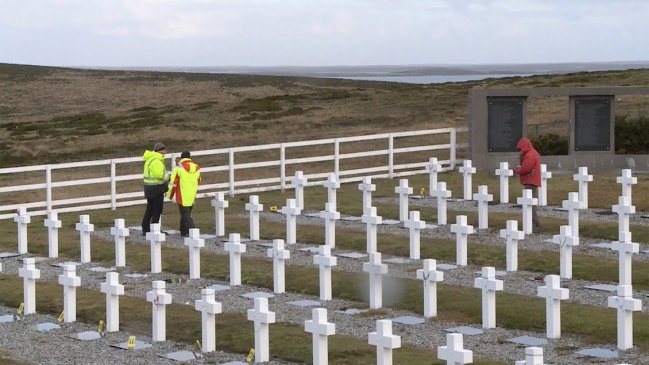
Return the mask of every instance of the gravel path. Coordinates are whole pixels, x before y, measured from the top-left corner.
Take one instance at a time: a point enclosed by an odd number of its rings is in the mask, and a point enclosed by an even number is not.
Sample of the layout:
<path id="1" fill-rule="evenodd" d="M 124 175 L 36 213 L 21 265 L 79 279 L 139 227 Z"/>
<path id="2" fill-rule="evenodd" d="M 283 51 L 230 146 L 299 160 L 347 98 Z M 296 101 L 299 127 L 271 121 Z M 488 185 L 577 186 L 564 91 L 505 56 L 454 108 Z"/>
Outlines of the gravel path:
<path id="1" fill-rule="evenodd" d="M 34 329 L 34 323 L 57 322 L 53 316 L 37 314 L 28 316 L 22 321 L 0 324 L 0 341 L 3 345 L 0 353 L 17 361 L 48 364 L 76 363 L 111 364 L 124 361 L 135 364 L 155 363 L 164 364 L 173 362 L 158 355 L 180 349 L 191 350 L 191 345 L 169 341 L 154 344 L 154 348 L 132 352 L 115 349 L 107 345 L 126 341 L 129 334 L 124 332 L 112 333 L 96 341 L 80 341 L 69 337 L 76 333 L 96 329 L 94 325 L 80 323 L 64 324 L 62 329 L 48 333 L 41 333 Z M 366 340 L 368 332 L 374 331 L 376 319 L 421 315 L 401 310 L 387 308 L 371 315 L 352 315 L 342 312 L 349 308 L 367 308 L 366 303 L 335 299 L 322 304 L 328 311 L 328 320 L 336 324 L 336 334 L 342 334 Z M 478 336 L 464 336 L 465 348 L 473 350 L 475 357 L 504 360 L 510 362 L 524 358 L 524 347 L 507 342 L 507 339 L 524 335 L 544 338 L 544 333 L 497 328 Z M 563 335 L 561 339 L 552 340 L 544 348 L 545 362 L 555 364 L 580 364 L 584 363 L 615 364 L 623 362 L 639 364 L 649 363 L 649 354 L 633 349 L 614 361 L 594 360 L 577 357 L 572 348 L 589 348 L 577 336 Z M 402 337 L 403 343 L 426 348 L 445 344 L 445 329 L 464 324 L 430 320 L 423 324 L 412 326 L 394 324 L 394 333 Z M 292 305 L 287 302 L 305 299 L 319 301 L 318 297 L 286 292 L 269 300 L 270 310 L 275 311 L 278 322 L 288 322 L 303 326 L 304 321 L 311 318 L 311 308 Z M 519 271 L 505 275 L 504 291 L 536 297 L 537 287 L 542 284 L 543 273 Z M 266 288 L 258 288 L 244 285 L 216 293 L 216 300 L 222 303 L 224 312 L 244 313 L 253 303 L 241 294 L 256 291 L 271 291 Z M 582 280 L 563 281 L 562 286 L 570 289 L 570 301 L 606 308 L 609 292 L 584 289 L 585 285 L 596 284 Z M 167 292 L 172 294 L 174 302 L 190 304 L 200 297 L 200 289 L 213 284 L 229 284 L 213 280 L 201 279 L 179 284 L 167 284 Z M 186 276 L 167 273 L 149 275 L 145 278 L 130 278 L 124 275 L 132 272 L 128 267 L 120 270 L 120 281 L 126 286 L 126 295 L 143 298 L 151 286 L 151 281 Z M 415 279 L 414 271 L 421 267 L 421 260 L 411 260 L 402 264 L 389 264 L 389 273 L 384 282 L 384 299 L 389 302 L 390 295 L 399 295 L 398 289 L 390 286 L 389 277 Z M 473 288 L 473 281 L 480 267 L 471 266 L 445 271 L 443 283 Z M 105 277 L 105 273 L 88 270 L 98 265 L 92 263 L 81 265 L 77 271 L 83 287 L 98 290 Z M 544 242 L 550 235 L 533 234 L 519 243 L 520 249 L 558 251 L 558 246 Z M 298 250 L 315 246 L 298 243 L 289 247 L 292 255 L 286 264 L 313 266 L 312 252 Z M 574 253 L 595 256 L 604 256 L 617 260 L 617 253 L 589 246 L 606 241 L 583 239 Z M 505 246 L 496 229 L 490 229 L 471 236 L 469 246 L 476 244 Z M 55 282 L 62 269 L 51 264 L 67 261 L 62 259 L 48 259 L 37 263 L 42 279 Z M 244 360 L 245 355 L 216 352 L 192 363 L 222 363 L 234 360 Z M 361 272 L 364 259 L 351 259 L 339 256 L 335 271 Z M 599 215 L 591 210 L 580 212 L 580 221 L 598 221 L 617 222 L 617 216 Z M 3 273 L 16 276 L 21 263 L 18 257 L 3 259 Z M 421 231 L 424 236 L 454 239 L 446 226 Z M 266 257 L 267 248 L 259 245 L 268 241 L 248 243 L 247 256 Z M 204 251 L 225 255 L 221 241 L 212 239 L 207 241 Z M 409 231 L 396 225 L 381 225 L 378 234 L 386 232 L 407 236 Z M 449 210 L 476 210 L 473 202 L 456 201 L 449 203 Z M 337 221 L 337 229 L 366 230 L 361 222 Z M 539 208 L 540 215 L 567 219 L 566 213 L 552 208 Z M 411 210 L 416 210 L 418 206 L 434 206 L 432 199 L 410 199 Z M 490 212 L 521 212 L 511 205 L 491 205 Z M 183 247 L 180 236 L 170 235 L 164 243 L 166 247 Z M 322 225 L 322 219 L 300 216 L 297 224 Z M 93 237 L 112 240 L 107 227 L 98 227 Z M 148 245 L 141 235 L 133 234 L 127 240 L 128 244 Z M 642 299 L 644 308 L 649 307 L 648 292 L 634 292 L 634 297 Z M 282 214 L 262 213 L 262 219 L 284 221 Z M 632 224 L 649 225 L 649 220 L 637 216 L 632 217 Z M 10 313 L 13 309 L 0 306 L 0 314 Z M 649 254 L 638 254 L 635 259 L 649 260 Z M 396 204 L 396 199 L 382 199 L 381 203 Z M 150 341 L 146 335 L 137 334 L 139 340 Z M 274 361 L 270 364 L 291 364 L 288 362 Z M 337 248 L 335 254 L 346 252 Z M 610 344 L 607 348 L 614 349 L 616 345 Z M 385 254 L 383 260 L 391 258 Z"/>

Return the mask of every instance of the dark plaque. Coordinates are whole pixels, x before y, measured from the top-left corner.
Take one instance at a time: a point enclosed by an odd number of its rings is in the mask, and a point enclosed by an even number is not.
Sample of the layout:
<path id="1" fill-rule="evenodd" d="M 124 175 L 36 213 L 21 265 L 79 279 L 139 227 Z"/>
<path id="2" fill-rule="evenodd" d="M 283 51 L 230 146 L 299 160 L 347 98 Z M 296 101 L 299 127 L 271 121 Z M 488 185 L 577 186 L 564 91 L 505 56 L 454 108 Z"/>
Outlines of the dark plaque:
<path id="1" fill-rule="evenodd" d="M 516 152 L 516 146 L 519 140 L 523 135 L 523 126 L 524 98 L 488 98 L 488 152 Z"/>
<path id="2" fill-rule="evenodd" d="M 611 97 L 593 97 L 589 98 L 575 98 L 575 151 L 610 151 L 611 147 Z"/>

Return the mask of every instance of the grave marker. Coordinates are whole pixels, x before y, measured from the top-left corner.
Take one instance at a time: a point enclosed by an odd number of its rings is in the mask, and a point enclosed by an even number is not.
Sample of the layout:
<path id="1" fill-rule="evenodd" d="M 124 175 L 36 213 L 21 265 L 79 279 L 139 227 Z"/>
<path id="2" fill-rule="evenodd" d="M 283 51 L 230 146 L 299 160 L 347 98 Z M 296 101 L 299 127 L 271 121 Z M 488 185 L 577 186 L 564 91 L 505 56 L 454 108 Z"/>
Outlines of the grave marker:
<path id="1" fill-rule="evenodd" d="M 237 233 L 231 233 L 229 236 L 229 240 L 224 243 L 224 250 L 229 252 L 230 280 L 230 285 L 233 286 L 241 285 L 241 254 L 246 252 L 246 245 L 240 242 L 240 235 Z"/>
<path id="2" fill-rule="evenodd" d="M 424 286 L 423 293 L 424 291 L 424 317 L 428 318 L 437 317 L 437 282 L 443 281 L 444 276 L 443 272 L 437 270 L 436 265 L 436 260 L 432 259 L 425 259 L 423 262 L 423 269 L 418 269 L 416 272 L 417 279 L 423 280 Z"/>
<path id="3" fill-rule="evenodd" d="M 188 237 L 184 237 L 184 246 L 188 247 L 189 255 L 189 279 L 200 279 L 201 268 L 200 265 L 200 249 L 205 246 L 205 240 L 200 237 L 200 230 L 197 228 L 190 228 Z"/>
<path id="4" fill-rule="evenodd" d="M 23 277 L 23 294 L 24 298 L 23 300 L 24 306 L 23 311 L 23 315 L 27 315 L 36 313 L 36 291 L 35 293 L 36 286 L 35 281 L 40 278 L 40 270 L 35 268 L 35 260 L 32 258 L 25 258 L 23 261 L 23 267 L 19 269 L 19 277 Z"/>
<path id="5" fill-rule="evenodd" d="M 377 350 L 377 365 L 392 365 L 392 350 L 401 347 L 401 337 L 392 334 L 392 320 L 377 320 L 376 325 L 377 331 L 368 333 L 368 343 L 371 345 L 376 346 Z"/>
<path id="6" fill-rule="evenodd" d="M 552 172 L 547 171 L 547 164 L 540 164 L 541 184 L 538 190 L 538 206 L 547 206 L 547 183 L 550 178 L 552 178 Z"/>
<path id="7" fill-rule="evenodd" d="M 495 170 L 495 175 L 499 177 L 500 187 L 500 194 L 499 198 L 501 204 L 509 203 L 509 177 L 513 175 L 513 170 L 509 168 L 508 162 L 500 162 L 500 168 Z"/>
<path id="8" fill-rule="evenodd" d="M 578 193 L 574 192 L 570 192 L 568 195 L 568 200 L 562 200 L 562 208 L 568 210 L 568 223 L 572 228 L 572 232 L 574 236 L 579 237 L 579 210 L 583 208 L 583 204 L 579 198 Z"/>
<path id="9" fill-rule="evenodd" d="M 215 208 L 215 235 L 218 237 L 223 237 L 225 234 L 224 220 L 225 216 L 225 208 L 229 208 L 229 202 L 225 200 L 223 192 L 215 192 L 214 198 L 211 202 L 211 206 Z"/>
<path id="10" fill-rule="evenodd" d="M 262 362 L 269 362 L 269 324 L 275 323 L 275 313 L 268 310 L 268 298 L 254 298 L 254 309 L 249 309 L 247 312 L 247 319 L 254 322 L 255 354 L 255 363 Z"/>
<path id="11" fill-rule="evenodd" d="M 543 349 L 539 347 L 526 347 L 525 350 L 525 360 L 516 361 L 515 365 L 544 365 L 543 360 Z"/>
<path id="12" fill-rule="evenodd" d="M 358 190 L 362 191 L 363 201 L 363 214 L 367 214 L 364 212 L 371 207 L 372 203 L 372 192 L 376 190 L 376 185 L 371 183 L 371 177 L 363 177 L 363 182 L 358 185 Z"/>
<path id="13" fill-rule="evenodd" d="M 456 333 L 446 334 L 447 346 L 438 346 L 437 351 L 438 359 L 446 361 L 447 365 L 461 365 L 468 364 L 473 362 L 473 354 L 471 350 L 465 350 L 463 347 L 463 338 L 462 334 Z"/>
<path id="14" fill-rule="evenodd" d="M 478 203 L 478 214 L 479 220 L 478 229 L 488 229 L 488 203 L 493 201 L 493 195 L 488 193 L 488 189 L 487 185 L 479 185 L 478 188 L 478 193 L 473 194 L 473 200 L 476 200 Z"/>
<path id="15" fill-rule="evenodd" d="M 47 219 L 44 220 L 44 226 L 48 228 L 48 253 L 50 258 L 58 258 L 58 229 L 62 227 L 62 222 L 58 218 L 58 213 L 55 211 L 49 211 Z"/>
<path id="16" fill-rule="evenodd" d="M 195 300 L 195 310 L 201 312 L 202 342 L 201 351 L 205 353 L 216 351 L 215 324 L 215 315 L 222 313 L 222 307 L 221 303 L 215 301 L 215 291 L 211 289 L 201 289 L 201 300 Z"/>
<path id="17" fill-rule="evenodd" d="M 404 226 L 409 229 L 409 237 L 410 259 L 420 259 L 420 231 L 426 227 L 426 222 L 420 220 L 420 211 L 409 211 L 410 218 L 404 222 Z"/>
<path id="18" fill-rule="evenodd" d="M 538 199 L 533 197 L 531 189 L 523 189 L 522 192 L 523 196 L 518 198 L 516 202 L 522 206 L 522 226 L 524 234 L 530 234 L 533 232 L 532 225 L 533 227 L 532 216 L 532 212 L 533 206 L 538 204 Z"/>
<path id="19" fill-rule="evenodd" d="M 280 213 L 286 215 L 286 232 L 287 236 L 286 243 L 290 245 L 292 244 L 296 244 L 296 234 L 297 216 L 301 214 L 301 210 L 298 206 L 295 199 L 287 199 L 287 206 L 280 208 Z"/>
<path id="20" fill-rule="evenodd" d="M 632 201 L 632 185 L 637 184 L 637 177 L 632 176 L 632 169 L 622 169 L 622 175 L 616 178 L 616 182 L 622 185 L 622 195 L 628 198 L 629 203 L 633 202 Z"/>
<path id="21" fill-rule="evenodd" d="M 22 255 L 28 253 L 27 238 L 27 226 L 31 221 L 31 216 L 29 216 L 25 207 L 19 207 L 17 210 L 17 214 L 14 218 L 14 222 L 16 222 L 17 226 L 17 239 L 18 253 Z"/>
<path id="22" fill-rule="evenodd" d="M 642 301 L 639 299 L 634 299 L 632 296 L 632 289 L 631 285 L 619 285 L 617 288 L 617 296 L 608 297 L 608 307 L 613 308 L 617 310 L 617 348 L 621 350 L 625 350 L 633 348 L 633 311 L 642 311 Z"/>
<path id="23" fill-rule="evenodd" d="M 628 231 L 619 233 L 619 241 L 612 242 L 612 250 L 619 252 L 619 285 L 632 285 L 632 255 L 639 252 L 639 244 L 632 242 L 632 236 L 631 232 Z"/>
<path id="24" fill-rule="evenodd" d="M 295 189 L 295 197 L 296 205 L 300 210 L 304 209 L 304 188 L 309 180 L 305 177 L 302 171 L 296 171 L 294 177 L 293 182 Z"/>
<path id="25" fill-rule="evenodd" d="M 165 292 L 165 281 L 153 281 L 152 286 L 153 290 L 146 293 L 146 300 L 152 303 L 152 341 L 166 341 L 166 305 L 171 304 L 172 300 L 172 295 Z"/>
<path id="26" fill-rule="evenodd" d="M 446 189 L 446 182 L 439 182 L 438 187 L 433 194 L 437 200 L 437 214 L 438 220 L 437 225 L 447 225 L 447 201 L 451 196 L 451 191 Z"/>
<path id="27" fill-rule="evenodd" d="M 473 226 L 467 224 L 467 216 L 463 215 L 457 215 L 456 218 L 456 224 L 451 224 L 450 231 L 456 234 L 456 265 L 461 266 L 467 266 L 467 236 L 474 233 Z"/>
<path id="28" fill-rule="evenodd" d="M 395 187 L 394 191 L 399 195 L 399 220 L 403 222 L 408 219 L 408 209 L 409 211 L 408 202 L 408 196 L 413 193 L 413 188 L 408 186 L 408 179 L 400 179 L 400 183 L 399 186 Z"/>
<path id="29" fill-rule="evenodd" d="M 463 166 L 459 167 L 459 172 L 463 174 L 463 188 L 464 186 L 463 194 L 464 192 L 463 199 L 466 200 L 471 200 L 472 196 L 472 174 L 476 173 L 475 167 L 472 167 L 472 160 L 463 160 Z"/>
<path id="30" fill-rule="evenodd" d="M 64 318 L 64 323 L 76 322 L 76 287 L 81 286 L 81 281 L 80 277 L 76 275 L 76 266 L 71 264 L 65 264 L 63 267 L 63 274 L 58 276 L 58 283 L 63 286 Z"/>
<path id="31" fill-rule="evenodd" d="M 571 226 L 567 225 L 560 226 L 560 235 L 553 235 L 552 242 L 559 245 L 560 249 L 560 274 L 561 278 L 570 279 L 572 278 L 572 257 L 573 247 L 579 245 L 579 237 L 573 235 Z"/>
<path id="32" fill-rule="evenodd" d="M 114 223 L 115 227 L 111 227 L 110 232 L 114 237 L 115 247 L 116 267 L 126 267 L 125 250 L 125 237 L 129 236 L 129 229 L 125 227 L 125 223 L 124 219 L 115 219 Z"/>
<path id="33" fill-rule="evenodd" d="M 336 220 L 340 219 L 340 213 L 336 211 L 336 204 L 325 203 L 325 210 L 320 212 L 320 217 L 325 220 L 324 226 L 325 228 L 325 244 L 331 248 L 335 248 L 335 226 Z"/>
<path id="34" fill-rule="evenodd" d="M 496 302 L 495 291 L 503 291 L 503 281 L 495 278 L 495 267 L 482 267 L 482 277 L 474 279 L 474 287 L 482 290 L 482 327 L 486 329 L 495 328 L 496 326 Z"/>
<path id="35" fill-rule="evenodd" d="M 569 295 L 569 290 L 565 288 L 560 288 L 560 277 L 556 275 L 547 275 L 545 278 L 546 285 L 538 287 L 538 296 L 546 298 L 546 336 L 551 339 L 556 338 L 560 338 L 561 334 L 560 300 L 568 299 Z"/>
<path id="36" fill-rule="evenodd" d="M 507 229 L 500 229 L 500 237 L 506 239 L 506 261 L 507 271 L 512 272 L 517 271 L 518 263 L 518 241 L 522 240 L 525 236 L 524 232 L 518 230 L 518 220 L 507 220 L 506 225 Z"/>
<path id="37" fill-rule="evenodd" d="M 377 226 L 382 223 L 382 217 L 377 215 L 376 207 L 369 207 L 366 209 L 364 209 L 364 213 L 360 220 L 366 224 L 366 236 L 367 252 L 370 253 L 377 252 Z"/>
<path id="38" fill-rule="evenodd" d="M 618 221 L 619 227 L 618 232 L 626 232 L 630 231 L 629 223 L 630 219 L 630 215 L 636 213 L 635 206 L 631 205 L 628 197 L 624 196 L 618 196 L 618 204 L 612 206 L 612 211 L 618 214 Z"/>
<path id="39" fill-rule="evenodd" d="M 151 269 L 151 273 L 161 273 L 161 242 L 164 242 L 166 239 L 166 235 L 160 231 L 160 223 L 155 223 L 150 225 L 151 231 L 146 233 L 145 239 L 150 242 Z"/>
<path id="40" fill-rule="evenodd" d="M 100 285 L 100 291 L 106 294 L 106 332 L 114 332 L 119 331 L 119 296 L 124 294 L 124 285 L 119 284 L 119 274 L 116 272 L 108 272 L 106 275 L 106 281 Z"/>
<path id="41" fill-rule="evenodd" d="M 581 209 L 588 209 L 588 182 L 593 182 L 593 175 L 588 175 L 588 167 L 579 167 L 579 173 L 573 175 L 573 179 L 578 182 L 579 190 L 579 199 L 583 204 Z"/>
<path id="42" fill-rule="evenodd" d="M 94 232 L 94 224 L 90 224 L 89 215 L 80 215 L 80 222 L 76 224 L 76 230 L 80 232 L 80 236 L 81 256 L 80 261 L 82 264 L 91 262 L 90 234 L 90 232 Z"/>
<path id="43" fill-rule="evenodd" d="M 333 206 L 334 211 L 337 203 L 336 194 L 336 190 L 340 188 L 340 182 L 337 178 L 335 173 L 330 173 L 327 180 L 322 185 L 327 189 L 328 195 L 328 203 Z"/>
<path id="44" fill-rule="evenodd" d="M 280 239 L 274 239 L 273 242 L 273 247 L 267 250 L 267 257 L 272 258 L 273 262 L 273 274 L 274 292 L 279 294 L 285 292 L 285 260 L 289 260 L 291 251 L 284 249 L 284 241 Z"/>
<path id="45" fill-rule="evenodd" d="M 437 157 L 431 157 L 427 166 L 427 172 L 429 172 L 429 197 L 433 197 L 433 190 L 437 189 L 438 183 L 438 173 L 442 171 L 442 166 L 438 162 Z"/>
<path id="46" fill-rule="evenodd" d="M 320 300 L 324 301 L 332 299 L 331 269 L 331 268 L 337 265 L 337 258 L 332 256 L 331 257 L 330 246 L 322 245 L 318 247 L 319 253 L 313 257 L 314 264 L 319 265 L 319 276 L 320 296 Z"/>
<path id="47" fill-rule="evenodd" d="M 312 334 L 312 339 L 313 347 L 312 351 L 313 355 L 313 365 L 328 365 L 328 336 L 335 334 L 335 324 L 327 322 L 327 310 L 324 308 L 314 308 L 312 311 L 312 320 L 305 320 L 305 331 Z"/>
<path id="48" fill-rule="evenodd" d="M 369 273 L 369 281 L 370 291 L 369 295 L 370 307 L 372 309 L 377 309 L 382 307 L 382 275 L 388 273 L 388 266 L 381 263 L 381 252 L 373 252 L 369 254 L 369 262 L 363 263 L 363 271 Z"/>
<path id="49" fill-rule="evenodd" d="M 249 198 L 249 203 L 245 203 L 245 210 L 249 211 L 250 240 L 259 240 L 259 220 L 260 214 L 263 210 L 264 205 L 259 203 L 259 196 L 255 195 L 251 195 Z"/>

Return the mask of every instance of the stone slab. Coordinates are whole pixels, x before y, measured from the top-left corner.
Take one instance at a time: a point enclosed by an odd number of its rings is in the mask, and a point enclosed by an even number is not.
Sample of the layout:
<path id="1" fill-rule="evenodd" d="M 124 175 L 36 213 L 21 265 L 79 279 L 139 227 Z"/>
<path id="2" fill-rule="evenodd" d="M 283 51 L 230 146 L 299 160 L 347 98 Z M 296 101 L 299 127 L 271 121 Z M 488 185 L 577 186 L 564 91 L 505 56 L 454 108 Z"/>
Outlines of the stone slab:
<path id="1" fill-rule="evenodd" d="M 39 263 L 42 262 L 49 260 L 49 258 L 41 257 L 32 257 L 35 263 Z M 20 258 L 22 259 L 18 259 L 18 261 L 24 261 L 24 258 Z"/>
<path id="2" fill-rule="evenodd" d="M 273 298 L 275 295 L 271 293 L 263 292 L 257 291 L 259 292 L 252 292 L 244 294 L 241 296 L 252 299 L 257 298 Z"/>
<path id="3" fill-rule="evenodd" d="M 340 218 L 342 219 L 340 220 L 351 221 L 361 221 L 361 217 L 351 216 L 344 216 Z"/>
<path id="4" fill-rule="evenodd" d="M 306 247 L 302 248 L 299 248 L 298 251 L 314 253 L 318 253 L 319 251 L 320 250 L 316 247 Z"/>
<path id="5" fill-rule="evenodd" d="M 439 227 L 438 225 L 432 224 L 426 224 L 425 227 L 427 229 L 435 229 Z"/>
<path id="6" fill-rule="evenodd" d="M 174 278 L 164 279 L 165 282 L 169 284 L 178 284 L 187 283 L 188 281 L 188 279 L 179 277 L 180 278 Z"/>
<path id="7" fill-rule="evenodd" d="M 551 240 L 553 239 L 546 239 L 542 241 L 545 243 L 550 244 L 556 244 Z"/>
<path id="8" fill-rule="evenodd" d="M 598 215 L 612 215 L 617 214 L 610 210 L 603 210 L 601 211 L 595 211 L 594 213 Z"/>
<path id="9" fill-rule="evenodd" d="M 96 331 L 84 331 L 86 332 L 81 332 L 72 337 L 73 338 L 84 341 L 89 341 L 96 340 L 101 338 L 101 335 Z"/>
<path id="10" fill-rule="evenodd" d="M 318 306 L 322 304 L 318 301 L 310 300 L 299 300 L 297 301 L 287 302 L 287 304 L 294 305 L 294 306 L 305 307 Z"/>
<path id="11" fill-rule="evenodd" d="M 459 327 L 455 327 L 444 329 L 445 332 L 458 333 L 469 336 L 480 335 L 484 334 L 484 330 L 481 329 L 468 326 L 457 326 Z"/>
<path id="12" fill-rule="evenodd" d="M 450 264 L 446 264 L 442 263 L 436 265 L 436 268 L 440 270 L 451 270 L 456 269 L 459 267 L 456 265 Z"/>
<path id="13" fill-rule="evenodd" d="M 402 258 L 396 257 L 394 258 L 392 258 L 383 260 L 383 262 L 391 263 L 396 264 L 406 264 L 411 263 L 412 260 L 406 258 Z"/>
<path id="14" fill-rule="evenodd" d="M 610 243 L 599 243 L 597 244 L 593 244 L 589 246 L 592 247 L 606 249 L 612 249 L 612 244 Z"/>
<path id="15" fill-rule="evenodd" d="M 423 324 L 426 322 L 424 318 L 417 317 L 411 316 L 400 316 L 402 317 L 391 318 L 392 322 L 407 325 L 414 325 Z"/>
<path id="16" fill-rule="evenodd" d="M 593 285 L 585 286 L 586 289 L 590 289 L 594 290 L 612 292 L 614 293 L 617 292 L 617 286 L 609 284 L 597 284 Z"/>
<path id="17" fill-rule="evenodd" d="M 191 351 L 181 350 L 183 351 L 179 351 L 168 353 L 163 355 L 159 355 L 160 357 L 165 358 L 176 361 L 183 361 L 181 362 L 191 361 L 202 357 L 202 355 L 198 353 L 195 353 Z"/>
<path id="18" fill-rule="evenodd" d="M 505 271 L 496 270 L 495 272 L 495 276 L 498 277 L 504 277 L 508 275 L 509 274 Z M 474 272 L 474 276 L 477 277 L 481 277 L 482 273 L 481 271 L 476 271 L 478 272 Z M 439 268 L 439 265 L 438 266 Z"/>
<path id="19" fill-rule="evenodd" d="M 339 311 L 336 312 L 350 315 L 354 315 L 366 312 L 369 310 L 367 309 L 349 308 L 347 308 L 347 309 Z"/>
<path id="20" fill-rule="evenodd" d="M 397 225 L 402 223 L 401 221 L 392 219 L 386 219 L 382 221 L 382 224 L 387 225 Z"/>
<path id="21" fill-rule="evenodd" d="M 42 323 L 36 324 L 35 328 L 39 331 L 42 332 L 48 332 L 52 330 L 58 329 L 61 327 L 57 324 L 49 322 L 44 322 L 46 323 Z"/>
<path id="22" fill-rule="evenodd" d="M 231 287 L 227 285 L 215 284 L 212 285 L 207 287 L 208 288 L 213 290 L 216 292 L 226 291 L 231 290 Z"/>
<path id="23" fill-rule="evenodd" d="M 617 358 L 619 354 L 618 355 L 618 351 L 616 351 L 604 348 L 590 348 L 592 349 L 587 349 L 581 350 L 576 352 L 576 354 L 584 356 L 600 358 Z"/>
<path id="24" fill-rule="evenodd" d="M 649 215 L 641 215 L 641 218 L 649 219 Z"/>
<path id="25" fill-rule="evenodd" d="M 199 237 L 205 240 L 207 240 L 216 239 L 217 237 L 216 235 L 208 234 L 200 234 Z"/>
<path id="26" fill-rule="evenodd" d="M 0 252 L 0 258 L 8 258 L 13 257 L 20 256 L 20 254 L 12 252 Z"/>
<path id="27" fill-rule="evenodd" d="M 257 247 L 258 246 L 269 248 L 273 248 L 273 244 L 271 243 L 263 242 L 259 242 L 261 243 L 257 243 Z"/>
<path id="28" fill-rule="evenodd" d="M 0 324 L 4 323 L 8 323 L 21 320 L 20 319 L 20 318 L 12 314 L 9 314 L 5 315 L 0 315 Z"/>
<path id="29" fill-rule="evenodd" d="M 308 214 L 303 214 L 303 216 L 310 217 L 320 218 L 320 213 L 306 213 Z"/>
<path id="30" fill-rule="evenodd" d="M 79 266 L 82 264 L 78 262 L 73 262 L 68 261 L 64 262 L 56 263 L 52 264 L 52 266 L 57 267 L 64 267 L 64 265 L 70 265 Z"/>
<path id="31" fill-rule="evenodd" d="M 90 271 L 103 273 L 108 272 L 116 271 L 116 269 L 115 267 L 109 268 L 98 266 L 99 267 L 95 267 L 88 269 Z"/>
<path id="32" fill-rule="evenodd" d="M 359 259 L 367 257 L 369 255 L 356 252 L 349 252 L 347 253 L 338 253 L 337 256 L 345 257 L 355 259 Z"/>
<path id="33" fill-rule="evenodd" d="M 222 363 L 219 365 L 249 365 L 251 364 L 247 362 L 237 361 L 231 361 L 226 363 Z"/>
<path id="34" fill-rule="evenodd" d="M 132 226 L 127 228 L 130 230 L 137 231 L 142 231 L 142 227 L 140 226 Z"/>
<path id="35" fill-rule="evenodd" d="M 541 338 L 529 336 L 521 336 L 510 339 L 506 341 L 513 343 L 519 344 L 527 347 L 532 346 L 543 346 L 548 344 L 548 340 L 544 338 Z"/>
<path id="36" fill-rule="evenodd" d="M 176 230 L 162 230 L 161 233 L 164 233 L 166 235 L 179 235 L 180 233 L 180 231 Z"/>
<path id="37" fill-rule="evenodd" d="M 136 340 L 135 342 L 135 346 L 132 350 L 140 350 L 149 348 L 153 347 L 152 344 L 147 343 L 142 341 Z M 111 345 L 111 347 L 120 348 L 120 349 L 129 350 L 128 346 L 128 342 L 122 342 L 120 343 Z"/>
<path id="38" fill-rule="evenodd" d="M 148 274 L 132 273 L 128 273 L 130 274 L 126 274 L 123 276 L 130 278 L 145 278 L 149 276 Z"/>
<path id="39" fill-rule="evenodd" d="M 419 195 L 410 195 L 409 198 L 412 199 L 426 199 L 430 197 Z"/>

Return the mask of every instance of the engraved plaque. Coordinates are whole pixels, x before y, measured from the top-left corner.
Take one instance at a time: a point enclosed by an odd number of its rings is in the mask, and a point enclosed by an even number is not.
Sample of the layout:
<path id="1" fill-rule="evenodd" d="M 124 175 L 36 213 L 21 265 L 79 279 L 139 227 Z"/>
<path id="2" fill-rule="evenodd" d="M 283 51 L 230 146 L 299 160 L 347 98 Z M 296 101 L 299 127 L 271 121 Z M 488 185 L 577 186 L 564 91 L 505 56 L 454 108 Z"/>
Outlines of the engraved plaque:
<path id="1" fill-rule="evenodd" d="M 488 98 L 488 152 L 516 152 L 516 146 L 518 142 L 523 135 L 524 109 L 525 98 Z"/>
<path id="2" fill-rule="evenodd" d="M 604 95 L 603 97 L 575 98 L 575 122 L 574 131 L 575 151 L 611 151 L 611 106 L 612 98 Z"/>

